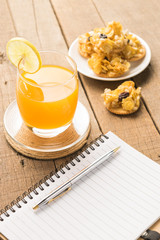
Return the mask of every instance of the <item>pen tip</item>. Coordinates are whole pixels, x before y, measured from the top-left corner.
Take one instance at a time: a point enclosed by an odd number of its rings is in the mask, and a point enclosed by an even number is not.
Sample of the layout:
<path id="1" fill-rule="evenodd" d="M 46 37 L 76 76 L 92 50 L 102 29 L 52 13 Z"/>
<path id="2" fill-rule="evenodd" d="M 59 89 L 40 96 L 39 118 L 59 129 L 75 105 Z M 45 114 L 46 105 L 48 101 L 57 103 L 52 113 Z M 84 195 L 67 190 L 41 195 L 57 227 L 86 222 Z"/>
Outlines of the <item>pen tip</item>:
<path id="1" fill-rule="evenodd" d="M 112 151 L 116 152 L 120 149 L 120 145 L 119 147 L 116 148 Z"/>
<path id="2" fill-rule="evenodd" d="M 33 211 L 34 210 L 38 209 L 38 205 L 37 205 L 33 207 Z"/>

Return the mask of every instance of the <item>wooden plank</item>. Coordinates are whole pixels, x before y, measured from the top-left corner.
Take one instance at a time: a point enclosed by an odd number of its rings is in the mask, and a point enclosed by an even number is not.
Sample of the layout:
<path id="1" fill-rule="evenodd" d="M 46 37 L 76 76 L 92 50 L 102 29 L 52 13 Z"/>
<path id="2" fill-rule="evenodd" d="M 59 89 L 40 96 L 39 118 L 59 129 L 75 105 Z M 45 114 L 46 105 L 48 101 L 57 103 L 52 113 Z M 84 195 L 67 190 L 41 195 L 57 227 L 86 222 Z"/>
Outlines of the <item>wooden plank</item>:
<path id="1" fill-rule="evenodd" d="M 18 36 L 24 37 L 33 43 L 39 50 L 54 50 L 52 49 L 60 50 L 67 53 L 67 48 L 49 1 L 40 0 L 36 1 L 27 1 L 29 0 L 22 1 L 16 0 L 18 1 L 8 1 L 7 5 L 6 1 L 2 1 L 0 10 L 2 18 L 0 19 L 1 47 L 1 51 L 5 52 L 5 47 L 7 42 L 11 37 Z M 14 199 L 36 183 L 46 175 L 50 173 L 51 170 L 55 171 L 55 162 L 51 161 L 34 161 L 28 158 L 19 155 L 10 148 L 5 139 L 4 135 L 1 135 L 0 142 L 1 142 L 0 171 L 1 178 L 0 183 L 1 192 L 0 199 L 0 209 L 11 202 Z M 9 103 L 15 98 L 15 91 L 16 71 L 12 65 L 11 65 L 8 60 L 0 64 L 1 71 L 0 72 L 1 81 L 0 102 L 0 109 L 1 113 L 0 126 L 2 130 L 4 112 Z M 82 103 L 86 105 L 91 117 L 92 129 L 89 142 L 90 141 L 99 135 L 100 131 L 84 92 L 80 85 L 80 99 Z M 69 158 L 65 158 L 56 162 L 60 165 Z M 7 22 L 7 27 L 3 24 Z M 21 10 L 17 7 L 20 6 Z"/>
<path id="2" fill-rule="evenodd" d="M 56 170 L 53 162 L 44 162 L 44 163 L 36 161 L 36 162 L 19 155 L 10 148 L 5 139 L 4 134 L 1 134 L 0 143 L 1 141 L 0 172 L 1 179 L 0 182 L 0 187 L 1 191 L 0 198 L 0 209 L 11 202 L 11 200 L 15 199 L 21 194 L 38 181 L 44 176 L 49 173 L 50 169 Z M 11 64 L 7 61 L 3 61 L 0 65 L 0 75 L 1 87 L 0 106 L 1 112 L 0 117 L 0 121 L 1 133 L 3 130 L 3 115 L 6 108 L 11 101 L 14 100 L 15 96 L 16 71 Z M 0 32 L 2 37 L 1 40 L 1 51 L 4 52 L 5 50 L 6 42 L 12 37 L 16 35 L 15 27 L 11 17 L 9 11 L 6 1 L 1 1 L 1 7 L 0 9 L 2 18 L 0 19 L 1 23 Z M 7 25 L 3 24 L 7 22 Z"/>
<path id="3" fill-rule="evenodd" d="M 3 57 L 0 66 L 0 126 L 1 133 L 0 142 L 0 153 L 1 151 L 0 160 L 0 187 L 1 191 L 0 198 L 0 208 L 9 203 L 11 199 L 15 199 L 18 195 L 33 184 L 32 180 L 35 179 L 37 174 L 33 175 L 31 180 L 29 175 L 26 174 L 26 169 L 29 168 L 31 169 L 35 166 L 29 160 L 22 157 L 16 154 L 8 145 L 5 139 L 3 132 L 3 117 L 4 111 L 10 102 L 14 99 L 15 95 L 15 90 L 16 72 L 10 64 L 6 61 L 6 57 Z M 1 1 L 1 5 L 0 12 L 1 16 L 0 23 L 0 32 L 1 36 L 0 47 L 0 51 L 4 53 L 5 51 L 6 42 L 15 35 L 15 29 L 11 19 L 6 1 Z M 21 162 L 23 159 L 24 165 L 22 166 Z M 24 179 L 25 173 L 26 175 L 26 179 Z"/>
<path id="4" fill-rule="evenodd" d="M 93 109 L 99 122 L 101 128 L 104 133 L 110 130 L 114 132 L 134 147 L 156 161 L 159 161 L 159 150 L 160 152 L 159 139 L 160 141 L 159 135 L 147 111 L 142 102 L 140 110 L 135 114 L 124 117 L 114 115 L 110 113 L 105 109 L 101 95 L 105 88 L 109 88 L 113 89 L 118 86 L 122 82 L 105 82 L 99 81 L 82 76 L 82 80 L 90 101 Z M 104 21 L 99 12 L 95 6 L 88 0 L 82 0 L 80 5 L 78 1 L 70 0 L 62 0 L 60 1 L 56 0 L 52 0 L 52 3 L 67 41 L 70 46 L 72 41 L 79 35 L 92 29 L 104 25 Z M 118 11 L 118 9 L 122 8 L 120 4 L 121 1 L 116 1 L 115 3 L 117 11 L 115 13 L 113 8 L 109 7 L 109 1 L 97 1 L 97 5 L 101 9 L 105 8 L 104 14 L 108 20 L 118 20 L 117 17 L 115 17 Z M 128 12 L 124 12 L 124 16 L 119 19 L 120 21 L 125 18 L 127 24 L 127 18 L 134 26 L 135 20 L 133 19 L 131 20 Z M 70 19 L 71 15 L 74 20 L 70 27 Z M 144 91 L 145 85 L 142 90 L 142 96 Z M 135 32 L 136 27 L 131 29 Z"/>

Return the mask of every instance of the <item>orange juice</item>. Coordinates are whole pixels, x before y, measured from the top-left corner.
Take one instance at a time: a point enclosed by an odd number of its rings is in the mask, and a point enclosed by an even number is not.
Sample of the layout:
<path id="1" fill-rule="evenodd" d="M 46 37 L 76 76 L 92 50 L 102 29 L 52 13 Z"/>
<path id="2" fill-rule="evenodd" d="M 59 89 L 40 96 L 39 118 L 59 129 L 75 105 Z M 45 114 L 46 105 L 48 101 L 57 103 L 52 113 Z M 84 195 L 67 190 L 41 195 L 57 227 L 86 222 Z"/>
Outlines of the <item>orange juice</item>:
<path id="1" fill-rule="evenodd" d="M 77 75 L 73 76 L 73 72 L 72 72 L 66 68 L 61 67 L 52 65 L 45 65 L 41 67 L 39 71 L 33 74 L 29 74 L 24 72 L 18 77 L 16 93 L 17 97 L 17 103 L 22 117 L 24 121 L 29 127 L 33 127 L 41 129 L 53 129 L 68 125 L 72 120 L 76 109 L 78 97 L 78 82 Z"/>

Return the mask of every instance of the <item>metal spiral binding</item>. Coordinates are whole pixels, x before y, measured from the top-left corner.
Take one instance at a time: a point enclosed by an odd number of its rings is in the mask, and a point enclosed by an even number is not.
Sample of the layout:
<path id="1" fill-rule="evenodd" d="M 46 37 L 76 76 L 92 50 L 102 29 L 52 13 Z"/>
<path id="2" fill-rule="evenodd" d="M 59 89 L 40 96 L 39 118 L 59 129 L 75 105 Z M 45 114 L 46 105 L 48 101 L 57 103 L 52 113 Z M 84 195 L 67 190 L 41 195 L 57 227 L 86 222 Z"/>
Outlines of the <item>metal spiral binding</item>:
<path id="1" fill-rule="evenodd" d="M 0 221 L 4 221 L 3 217 L 1 217 L 2 213 L 3 214 L 7 217 L 11 216 L 10 215 L 7 210 L 11 210 L 12 213 L 14 213 L 17 211 L 12 207 L 16 206 L 19 208 L 21 208 L 22 207 L 19 202 L 21 201 L 25 204 L 27 204 L 29 202 L 24 198 L 28 197 L 30 200 L 34 198 L 33 197 L 31 194 L 31 192 L 38 196 L 39 192 L 35 189 L 38 188 L 42 191 L 44 190 L 44 187 L 42 185 L 43 183 L 47 187 L 51 185 L 47 182 L 48 179 L 52 183 L 56 181 L 53 178 L 53 176 L 57 178 L 60 178 L 60 176 L 57 172 L 55 173 L 52 171 L 50 174 L 46 176 L 42 179 L 36 184 L 32 187 L 29 188 L 28 191 L 24 192 L 21 196 L 17 197 L 17 199 L 13 201 L 3 209 L 1 211 L 0 209 Z M 85 153 L 88 155 L 90 154 L 90 150 L 89 150 L 90 148 L 92 152 L 93 151 L 95 150 L 94 144 L 97 148 L 98 147 L 101 145 L 97 142 L 98 140 L 102 143 L 104 143 L 105 142 L 103 138 L 108 139 L 109 137 L 105 136 L 107 135 L 102 134 L 79 152 L 76 157 L 72 158 L 72 160 L 68 162 L 69 161 L 65 162 L 65 165 L 61 165 L 60 169 L 59 171 L 63 174 L 65 174 L 67 169 L 68 172 L 71 168 L 67 165 L 70 163 L 73 167 L 77 164 L 76 163 L 72 161 L 74 160 L 78 163 L 81 162 L 79 156 L 82 158 L 86 158 Z"/>

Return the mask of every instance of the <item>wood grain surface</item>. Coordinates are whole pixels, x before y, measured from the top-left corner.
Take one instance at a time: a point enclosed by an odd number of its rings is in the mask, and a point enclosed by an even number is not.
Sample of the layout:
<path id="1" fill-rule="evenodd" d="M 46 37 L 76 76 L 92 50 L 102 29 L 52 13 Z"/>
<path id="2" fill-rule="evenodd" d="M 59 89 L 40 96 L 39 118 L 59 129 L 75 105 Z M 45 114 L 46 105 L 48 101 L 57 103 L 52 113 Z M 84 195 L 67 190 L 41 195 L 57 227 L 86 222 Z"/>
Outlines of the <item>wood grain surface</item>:
<path id="1" fill-rule="evenodd" d="M 0 209 L 9 203 L 39 181 L 43 177 L 53 171 L 53 173 L 60 168 L 63 163 L 70 160 L 70 157 L 54 160 L 56 161 L 41 161 L 33 160 L 18 154 L 8 145 L 5 139 L 3 131 L 3 118 L 4 112 L 9 103 L 15 99 L 16 69 L 10 64 L 5 55 L 5 47 L 8 40 L 12 37 L 17 36 L 21 36 L 29 40 L 40 50 L 52 50 L 56 49 L 66 53 L 73 40 L 81 34 L 89 31 L 96 27 L 104 26 L 106 22 L 114 20 L 121 22 L 123 26 L 143 38 L 149 44 L 152 54 L 151 62 L 148 68 L 140 74 L 132 79 L 138 86 L 142 87 L 142 99 L 139 111 L 131 115 L 122 117 L 112 114 L 105 109 L 101 95 L 105 88 L 115 89 L 122 81 L 118 82 L 103 82 L 88 78 L 80 75 L 80 86 L 79 99 L 88 109 L 91 119 L 91 131 L 88 143 L 101 134 L 111 130 L 129 144 L 155 161 L 160 162 L 160 92 L 160 40 L 160 30 L 159 26 L 160 12 L 160 6 L 158 0 L 137 0 L 133 1 L 123 0 L 115 0 L 113 4 L 108 0 L 24 0 L 0 0 L 0 58 L 0 127 L 1 131 L 0 144 Z M 160 222 L 152 227 L 160 231 Z"/>

